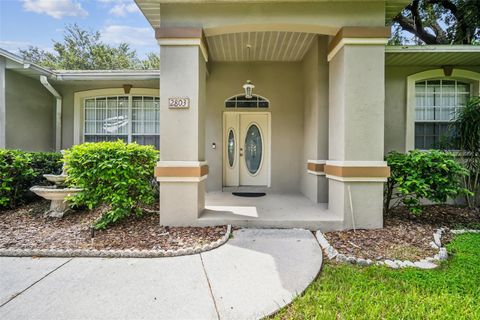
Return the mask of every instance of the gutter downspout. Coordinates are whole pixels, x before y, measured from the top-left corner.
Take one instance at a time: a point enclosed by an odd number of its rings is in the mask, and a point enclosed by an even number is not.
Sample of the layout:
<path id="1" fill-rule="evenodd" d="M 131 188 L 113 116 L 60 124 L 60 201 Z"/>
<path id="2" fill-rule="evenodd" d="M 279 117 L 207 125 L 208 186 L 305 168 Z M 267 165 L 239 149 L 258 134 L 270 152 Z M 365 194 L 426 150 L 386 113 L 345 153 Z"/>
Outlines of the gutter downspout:
<path id="1" fill-rule="evenodd" d="M 55 150 L 60 152 L 61 148 L 61 141 L 62 135 L 61 131 L 62 127 L 62 97 L 48 81 L 47 77 L 43 75 L 40 76 L 40 81 L 43 86 L 56 98 L 56 105 L 55 132 Z"/>
<path id="2" fill-rule="evenodd" d="M 0 149 L 6 148 L 6 90 L 6 71 L 5 73 L 6 65 L 6 60 L 4 56 L 0 56 Z"/>

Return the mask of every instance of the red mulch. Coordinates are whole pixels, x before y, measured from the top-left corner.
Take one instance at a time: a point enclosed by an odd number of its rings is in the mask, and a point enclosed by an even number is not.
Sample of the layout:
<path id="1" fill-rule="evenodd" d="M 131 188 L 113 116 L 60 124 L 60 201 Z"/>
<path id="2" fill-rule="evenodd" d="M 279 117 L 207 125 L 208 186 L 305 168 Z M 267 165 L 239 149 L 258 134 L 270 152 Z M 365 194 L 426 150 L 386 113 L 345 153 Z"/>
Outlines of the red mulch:
<path id="1" fill-rule="evenodd" d="M 92 223 L 99 218 L 105 208 L 94 210 L 73 210 L 69 212 L 61 219 L 57 218 L 43 217 L 43 213 L 49 208 L 49 201 L 39 201 L 21 207 L 14 210 L 0 211 L 0 248 L 57 249 L 140 249 L 158 249 L 171 250 L 200 246 L 213 242 L 221 238 L 226 232 L 226 226 L 212 227 L 163 227 L 159 225 L 159 215 L 155 213 L 146 213 L 141 217 L 132 216 L 110 226 L 105 230 L 96 230 L 92 239 Z"/>

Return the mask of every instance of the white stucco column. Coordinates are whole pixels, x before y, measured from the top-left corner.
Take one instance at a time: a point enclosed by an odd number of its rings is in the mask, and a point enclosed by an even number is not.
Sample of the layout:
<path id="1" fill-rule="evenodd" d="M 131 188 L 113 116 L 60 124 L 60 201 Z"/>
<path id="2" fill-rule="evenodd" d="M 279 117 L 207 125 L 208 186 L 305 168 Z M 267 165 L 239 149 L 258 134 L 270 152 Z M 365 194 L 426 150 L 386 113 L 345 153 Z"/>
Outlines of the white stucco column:
<path id="1" fill-rule="evenodd" d="M 329 64 L 329 159 L 326 163 L 325 170 L 329 185 L 329 209 L 335 214 L 344 218 L 344 228 L 381 228 L 383 224 L 383 185 L 389 174 L 389 169 L 384 161 L 384 48 L 389 32 L 384 28 L 343 28 L 331 42 L 328 56 Z"/>
<path id="2" fill-rule="evenodd" d="M 205 207 L 205 182 L 208 172 L 208 167 L 204 157 L 205 143 L 205 120 L 206 62 L 208 58 L 204 44 L 201 29 L 181 28 L 156 30 L 160 49 L 160 158 L 155 173 L 157 179 L 160 183 L 160 221 L 161 225 L 178 226 L 192 226 L 196 224 L 198 217 Z"/>
<path id="3" fill-rule="evenodd" d="M 6 90 L 5 92 L 6 87 L 5 72 L 6 66 L 6 62 L 5 57 L 0 57 L 0 148 L 6 148 Z"/>

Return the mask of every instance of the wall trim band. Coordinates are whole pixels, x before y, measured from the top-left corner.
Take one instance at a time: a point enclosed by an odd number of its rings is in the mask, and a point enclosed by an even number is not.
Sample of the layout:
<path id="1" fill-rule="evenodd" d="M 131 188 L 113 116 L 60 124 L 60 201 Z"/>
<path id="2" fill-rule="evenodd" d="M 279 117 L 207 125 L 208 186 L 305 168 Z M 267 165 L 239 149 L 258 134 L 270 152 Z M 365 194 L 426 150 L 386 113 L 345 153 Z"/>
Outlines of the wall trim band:
<path id="1" fill-rule="evenodd" d="M 324 169 L 326 162 L 326 160 L 308 160 L 307 163 L 307 171 L 309 174 L 318 175 L 325 175 L 325 171 Z"/>
<path id="2" fill-rule="evenodd" d="M 174 181 L 170 179 L 177 178 L 202 178 L 207 176 L 209 171 L 207 163 L 199 166 L 159 166 L 155 167 L 155 171 L 154 174 L 157 179 L 158 180 L 166 178 L 171 178 L 167 180 Z"/>
<path id="3" fill-rule="evenodd" d="M 186 27 L 178 27 L 174 28 L 155 28 L 155 36 L 159 45 L 162 46 L 199 46 L 199 47 L 206 62 L 208 62 L 208 47 L 204 32 L 202 28 Z"/>
<path id="4" fill-rule="evenodd" d="M 376 167 L 354 166 L 338 166 L 326 164 L 325 167 L 325 173 L 330 176 L 357 178 L 361 177 L 364 178 L 388 178 L 390 175 L 390 167 L 387 166 L 383 167 Z"/>
<path id="5" fill-rule="evenodd" d="M 328 53 L 327 60 L 331 61 L 340 50 L 346 45 L 386 45 L 391 34 L 391 31 L 389 27 L 357 27 L 347 26 L 341 28 L 330 42 L 328 48 Z"/>

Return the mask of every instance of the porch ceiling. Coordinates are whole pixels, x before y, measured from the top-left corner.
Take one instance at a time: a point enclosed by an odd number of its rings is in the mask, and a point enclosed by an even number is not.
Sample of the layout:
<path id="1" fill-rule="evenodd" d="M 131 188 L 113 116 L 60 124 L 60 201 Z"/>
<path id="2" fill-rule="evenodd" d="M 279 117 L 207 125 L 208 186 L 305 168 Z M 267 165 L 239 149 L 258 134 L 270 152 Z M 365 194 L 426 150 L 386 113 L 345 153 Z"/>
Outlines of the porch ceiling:
<path id="1" fill-rule="evenodd" d="M 248 32 L 224 34 L 207 37 L 210 57 L 213 61 L 232 61 L 236 62 L 249 61 L 280 61 L 284 62 L 293 61 L 301 61 L 303 57 L 313 41 L 315 34 L 295 32 L 287 32 L 270 31 L 266 32 Z M 251 45 L 250 54 L 248 51 L 247 45 Z"/>

